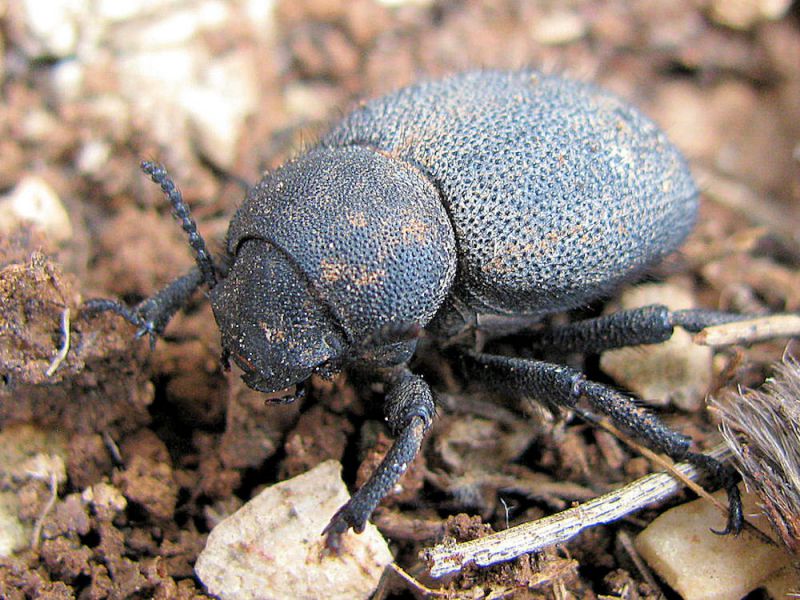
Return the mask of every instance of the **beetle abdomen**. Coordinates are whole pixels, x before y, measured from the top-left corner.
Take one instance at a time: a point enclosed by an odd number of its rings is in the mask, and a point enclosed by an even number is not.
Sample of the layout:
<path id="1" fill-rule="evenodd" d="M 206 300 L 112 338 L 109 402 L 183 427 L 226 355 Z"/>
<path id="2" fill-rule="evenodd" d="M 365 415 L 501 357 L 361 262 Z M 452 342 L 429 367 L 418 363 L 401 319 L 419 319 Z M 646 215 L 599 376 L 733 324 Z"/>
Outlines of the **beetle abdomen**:
<path id="1" fill-rule="evenodd" d="M 324 146 L 367 145 L 414 164 L 429 176 L 440 191 L 455 232 L 459 263 L 454 292 L 474 308 L 503 313 L 534 313 L 568 309 L 610 292 L 612 288 L 677 248 L 692 227 L 697 207 L 697 191 L 683 157 L 655 124 L 615 96 L 585 83 L 530 71 L 505 72 L 483 71 L 417 84 L 361 106 L 339 124 L 321 141 Z"/>

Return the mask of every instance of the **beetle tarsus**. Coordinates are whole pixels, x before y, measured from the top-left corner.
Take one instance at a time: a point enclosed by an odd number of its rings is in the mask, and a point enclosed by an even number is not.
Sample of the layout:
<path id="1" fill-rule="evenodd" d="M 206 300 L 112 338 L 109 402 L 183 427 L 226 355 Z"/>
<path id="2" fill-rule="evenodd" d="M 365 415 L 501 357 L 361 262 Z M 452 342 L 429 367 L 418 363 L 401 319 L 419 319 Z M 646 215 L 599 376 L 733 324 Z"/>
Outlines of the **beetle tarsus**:
<path id="1" fill-rule="evenodd" d="M 729 512 L 724 530 L 718 530 L 711 528 L 712 532 L 719 535 L 739 534 L 743 528 L 744 520 L 741 498 L 738 485 L 741 480 L 740 474 L 731 466 L 720 462 L 712 457 L 700 453 L 688 452 L 684 459 L 709 473 L 711 486 L 725 490 L 727 495 Z"/>

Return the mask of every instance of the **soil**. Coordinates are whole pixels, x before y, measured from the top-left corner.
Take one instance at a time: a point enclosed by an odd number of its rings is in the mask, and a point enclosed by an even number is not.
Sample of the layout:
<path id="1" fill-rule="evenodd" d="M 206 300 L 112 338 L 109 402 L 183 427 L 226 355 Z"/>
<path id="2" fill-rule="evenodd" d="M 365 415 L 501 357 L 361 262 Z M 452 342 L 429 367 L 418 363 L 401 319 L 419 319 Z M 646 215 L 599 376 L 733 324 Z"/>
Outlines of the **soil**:
<path id="1" fill-rule="evenodd" d="M 199 292 L 153 349 L 116 314 L 90 315 L 80 309 L 87 298 L 104 297 L 137 303 L 192 266 L 191 252 L 158 189 L 137 170 L 141 158 L 155 158 L 169 166 L 212 248 L 221 248 L 227 223 L 243 195 L 238 179 L 250 182 L 298 152 L 360 98 L 372 97 L 418 79 L 468 68 L 533 66 L 593 80 L 636 103 L 662 126 L 687 155 L 704 191 L 699 224 L 683 248 L 647 277 L 688 287 L 700 306 L 757 313 L 800 309 L 800 13 L 797 4 L 771 16 L 758 2 L 730 3 L 709 0 L 544 2 L 455 0 L 380 3 L 375 0 L 278 0 L 268 32 L 243 17 L 205 25 L 189 40 L 174 32 L 174 48 L 199 44 L 211 56 L 255 57 L 246 85 L 259 109 L 248 112 L 231 138 L 209 144 L 202 115 L 178 120 L 153 89 L 144 87 L 131 94 L 116 68 L 129 57 L 99 45 L 91 58 L 80 43 L 66 53 L 40 42 L 22 3 L 0 2 L 2 100 L 0 115 L 0 192 L 9 195 L 26 176 L 45 180 L 67 210 L 72 231 L 65 240 L 23 221 L 3 231 L 0 244 L 0 420 L 7 445 L 51 434 L 36 453 L 56 457 L 44 476 L 13 475 L 1 464 L 0 490 L 16 495 L 17 517 L 29 540 L 0 561 L 0 596 L 7 598 L 190 598 L 205 596 L 191 569 L 210 529 L 264 486 L 295 475 L 329 458 L 341 460 L 350 489 L 361 483 L 389 446 L 378 390 L 342 375 L 332 382 L 312 380 L 307 398 L 290 405 L 273 405 L 221 368 L 217 328 L 204 296 Z M 472 569 L 442 583 L 424 579 L 417 554 L 446 534 L 462 540 L 557 511 L 647 473 L 654 467 L 621 442 L 569 415 L 556 417 L 482 387 L 433 347 L 418 355 L 413 365 L 442 396 L 438 418 L 419 458 L 374 516 L 403 569 L 455 597 L 656 597 L 619 539 L 636 533 L 666 506 L 585 533 L 563 548 L 484 570 Z M 740 386 L 759 387 L 786 348 L 786 340 L 716 351 L 711 395 L 722 399 Z M 656 409 L 670 425 L 691 434 L 701 449 L 719 440 L 714 416 L 703 406 L 691 413 L 669 406 Z M 176 2 L 112 21 L 124 36 L 186 7 Z M 569 357 L 591 377 L 608 382 L 595 357 Z M 74 63 L 86 65 L 79 83 L 67 84 Z M 101 16 L 75 29 L 86 40 Z M 424 592 L 398 583 L 396 597 Z M 731 13 L 731 4 L 753 6 L 755 12 Z M 581 311 L 581 317 L 602 312 L 603 302 Z M 219 3 L 243 11 L 242 2 Z"/>

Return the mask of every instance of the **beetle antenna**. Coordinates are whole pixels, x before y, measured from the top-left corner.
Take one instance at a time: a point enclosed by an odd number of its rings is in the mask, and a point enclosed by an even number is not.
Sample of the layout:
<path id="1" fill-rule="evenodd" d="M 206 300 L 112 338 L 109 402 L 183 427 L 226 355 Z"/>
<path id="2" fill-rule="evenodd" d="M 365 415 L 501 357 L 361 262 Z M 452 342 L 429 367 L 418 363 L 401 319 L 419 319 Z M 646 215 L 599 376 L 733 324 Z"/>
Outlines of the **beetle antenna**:
<path id="1" fill-rule="evenodd" d="M 205 283 L 211 288 L 215 287 L 217 280 L 216 268 L 203 238 L 199 232 L 195 220 L 191 217 L 189 208 L 183 199 L 181 192 L 174 183 L 164 167 L 156 163 L 148 161 L 142 161 L 140 167 L 162 190 L 172 204 L 174 216 L 179 220 L 184 231 L 188 234 L 189 242 L 195 253 L 195 260 Z"/>

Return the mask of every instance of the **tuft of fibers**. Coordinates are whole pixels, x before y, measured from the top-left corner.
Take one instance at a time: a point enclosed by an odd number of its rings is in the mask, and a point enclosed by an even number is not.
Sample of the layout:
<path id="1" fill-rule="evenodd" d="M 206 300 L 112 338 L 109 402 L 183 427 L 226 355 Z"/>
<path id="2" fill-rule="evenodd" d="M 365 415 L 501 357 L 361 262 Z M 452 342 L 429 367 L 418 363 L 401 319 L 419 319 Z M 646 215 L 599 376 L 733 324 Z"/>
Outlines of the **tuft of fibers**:
<path id="1" fill-rule="evenodd" d="M 758 390 L 750 390 L 734 395 L 725 403 L 716 402 L 716 407 L 722 419 L 721 429 L 725 439 L 733 451 L 735 463 L 745 482 L 760 498 L 764 512 L 780 539 L 794 556 L 800 561 L 800 364 L 796 358 L 786 355 L 782 362 L 776 364 L 773 376 Z"/>

